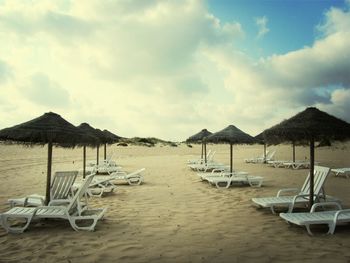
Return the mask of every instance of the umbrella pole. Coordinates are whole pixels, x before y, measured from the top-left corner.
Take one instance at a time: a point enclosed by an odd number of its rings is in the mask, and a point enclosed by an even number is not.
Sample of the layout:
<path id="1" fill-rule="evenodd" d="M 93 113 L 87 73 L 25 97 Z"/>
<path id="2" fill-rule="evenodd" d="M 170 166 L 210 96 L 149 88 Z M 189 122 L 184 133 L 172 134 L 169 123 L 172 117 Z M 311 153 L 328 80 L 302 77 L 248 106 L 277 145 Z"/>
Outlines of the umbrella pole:
<path id="1" fill-rule="evenodd" d="M 264 143 L 264 163 L 266 163 L 266 143 Z"/>
<path id="2" fill-rule="evenodd" d="M 204 144 L 204 154 L 205 160 L 205 164 L 207 164 L 207 156 L 206 145 L 206 141 Z"/>
<path id="3" fill-rule="evenodd" d="M 309 208 L 310 210 L 313 204 L 314 188 L 314 139 L 313 137 L 310 141 L 310 189 L 309 204 Z"/>
<path id="4" fill-rule="evenodd" d="M 106 144 L 106 142 L 104 145 L 104 160 L 108 159 L 106 157 L 107 154 Z"/>
<path id="5" fill-rule="evenodd" d="M 293 162 L 295 162 L 295 142 L 292 143 L 293 151 Z"/>
<path id="6" fill-rule="evenodd" d="M 47 205 L 50 201 L 50 195 L 51 179 L 52 161 L 52 142 L 49 142 L 48 145 L 48 153 L 47 170 L 47 178 L 46 191 L 46 195 L 45 204 Z"/>
<path id="7" fill-rule="evenodd" d="M 99 165 L 99 146 L 97 146 L 97 151 L 96 164 Z"/>
<path id="8" fill-rule="evenodd" d="M 231 142 L 230 145 L 230 171 L 232 177 L 233 167 L 233 146 Z"/>
<path id="9" fill-rule="evenodd" d="M 86 147 L 84 144 L 83 149 L 83 178 L 85 178 L 86 172 Z"/>
<path id="10" fill-rule="evenodd" d="M 202 141 L 201 148 L 201 160 L 203 160 L 203 156 L 204 146 Z"/>

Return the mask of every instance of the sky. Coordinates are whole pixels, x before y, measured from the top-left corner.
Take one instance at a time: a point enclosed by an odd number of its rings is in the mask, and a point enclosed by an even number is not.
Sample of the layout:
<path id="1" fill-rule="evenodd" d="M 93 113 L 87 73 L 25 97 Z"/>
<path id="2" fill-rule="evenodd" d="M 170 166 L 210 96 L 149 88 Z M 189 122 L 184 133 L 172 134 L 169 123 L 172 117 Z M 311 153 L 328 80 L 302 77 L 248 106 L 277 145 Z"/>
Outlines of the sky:
<path id="1" fill-rule="evenodd" d="M 109 130 L 122 137 L 156 137 L 167 140 L 182 141 L 204 128 L 216 132 L 232 124 L 253 136 L 310 106 L 314 106 L 349 122 L 350 116 L 350 0 L 195 0 L 102 0 L 73 1 L 69 0 L 0 0 L 0 130 L 32 119 L 50 111 L 55 112 L 75 125 L 86 122 L 97 128 Z"/>

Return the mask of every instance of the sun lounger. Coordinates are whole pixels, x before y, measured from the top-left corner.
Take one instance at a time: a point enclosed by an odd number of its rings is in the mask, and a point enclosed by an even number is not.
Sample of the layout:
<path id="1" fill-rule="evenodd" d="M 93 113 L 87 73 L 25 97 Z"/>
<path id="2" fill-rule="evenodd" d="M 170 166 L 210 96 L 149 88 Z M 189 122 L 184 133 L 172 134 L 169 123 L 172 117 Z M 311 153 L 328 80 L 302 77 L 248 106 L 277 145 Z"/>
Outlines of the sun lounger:
<path id="1" fill-rule="evenodd" d="M 78 171 L 56 171 L 53 180 L 51 184 L 50 193 L 50 200 L 61 200 L 68 199 L 72 194 L 72 187 L 77 177 Z M 43 206 L 45 203 L 45 196 L 37 194 L 33 194 L 26 197 L 14 199 L 8 199 L 8 203 L 9 203 L 11 207 L 18 206 Z"/>
<path id="2" fill-rule="evenodd" d="M 141 173 L 146 170 L 143 168 L 128 174 L 125 172 L 117 172 L 110 174 L 110 177 L 111 181 L 122 181 L 129 184 L 130 185 L 139 185 L 143 183 L 144 182 L 144 178 Z"/>
<path id="3" fill-rule="evenodd" d="M 337 168 L 335 169 L 331 169 L 331 172 L 335 173 L 334 174 L 334 176 L 346 176 L 344 177 L 349 178 L 350 176 L 350 168 Z"/>
<path id="4" fill-rule="evenodd" d="M 246 159 L 249 160 L 245 162 L 252 163 L 262 163 L 267 162 L 273 160 L 274 156 L 276 152 L 277 151 L 273 151 L 271 152 L 270 152 L 266 154 L 266 158 L 264 157 L 265 156 L 256 158 L 250 159 Z"/>
<path id="5" fill-rule="evenodd" d="M 271 161 L 267 161 L 268 166 L 274 167 L 275 168 L 279 168 L 284 167 L 284 163 L 287 163 L 292 161 L 284 160 L 269 160 Z"/>
<path id="6" fill-rule="evenodd" d="M 210 172 L 206 173 L 205 172 L 201 173 L 197 173 L 197 174 L 202 181 L 206 181 L 210 178 L 217 177 L 229 176 L 232 174 L 228 171 L 230 170 L 215 169 Z M 234 174 L 239 175 L 248 175 L 248 173 L 246 172 L 238 171 L 234 171 Z"/>
<path id="7" fill-rule="evenodd" d="M 113 178 L 109 176 L 107 177 L 99 178 L 99 176 L 95 176 L 95 178 L 93 179 L 86 192 L 87 192 L 88 196 L 93 197 L 102 197 L 103 195 L 112 193 L 117 187 L 112 182 Z M 79 187 L 81 183 L 77 183 L 74 185 L 77 189 Z"/>
<path id="8" fill-rule="evenodd" d="M 288 207 L 288 212 L 292 212 L 296 205 L 306 206 L 309 202 L 310 178 L 310 173 L 306 179 L 301 189 L 295 188 L 290 188 L 282 189 L 278 191 L 277 196 L 272 197 L 268 197 L 252 198 L 253 202 L 260 207 L 269 208 L 271 209 L 272 213 L 275 213 L 275 207 Z M 340 200 L 330 196 L 325 195 L 324 189 L 323 187 L 327 177 L 330 172 L 330 168 L 318 166 L 315 166 L 314 171 L 314 202 L 327 201 L 333 201 L 340 202 Z M 294 193 L 294 195 L 284 195 L 287 193 Z"/>
<path id="9" fill-rule="evenodd" d="M 239 184 L 240 185 L 249 185 L 252 187 L 261 187 L 264 178 L 260 176 L 255 176 L 249 175 L 245 173 L 241 173 L 237 172 L 239 173 L 227 173 L 222 176 L 214 177 L 207 177 L 206 180 L 207 180 L 209 184 L 214 185 L 218 188 L 228 188 L 231 186 Z"/>
<path id="10" fill-rule="evenodd" d="M 265 155 L 264 153 L 261 155 L 256 157 L 244 159 L 245 162 L 248 163 L 252 163 L 257 161 L 255 160 L 259 160 L 264 159 Z M 269 152 L 270 151 L 266 151 L 266 157 L 267 155 Z"/>
<path id="11" fill-rule="evenodd" d="M 72 228 L 77 231 L 80 230 L 87 230 L 91 231 L 94 230 L 98 220 L 102 218 L 106 210 L 105 208 L 99 209 L 90 209 L 81 206 L 80 199 L 84 198 L 86 191 L 92 180 L 94 175 L 88 175 L 84 182 L 76 192 L 72 199 L 58 200 L 50 201 L 49 206 L 29 207 L 13 207 L 8 211 L 0 215 L 1 223 L 2 227 L 8 232 L 15 233 L 21 233 L 27 229 L 33 219 L 54 218 L 68 220 Z M 24 219 L 25 221 L 24 226 L 10 225 L 13 220 Z"/>
<path id="12" fill-rule="evenodd" d="M 280 213 L 280 217 L 287 221 L 289 223 L 295 224 L 301 226 L 305 226 L 309 234 L 313 236 L 313 234 L 310 228 L 311 225 L 321 225 L 323 224 L 328 225 L 328 230 L 327 234 L 334 234 L 336 226 L 342 224 L 350 222 L 350 209 L 342 209 L 339 203 L 333 202 L 328 202 L 324 203 L 317 203 L 313 205 L 310 212 L 296 213 Z M 331 206 L 336 209 L 329 211 L 315 211 L 319 207 L 326 208 L 324 207 Z"/>
<path id="13" fill-rule="evenodd" d="M 300 169 L 308 169 L 310 166 L 310 162 L 308 161 L 296 161 L 294 162 L 284 162 L 283 164 L 285 168 Z M 315 162 L 314 165 L 319 165 L 319 162 Z"/>
<path id="14" fill-rule="evenodd" d="M 201 164 L 205 162 L 205 159 L 199 158 L 200 159 L 189 160 L 188 159 L 187 164 Z M 212 154 L 210 149 L 207 154 L 207 162 L 211 162 L 213 159 L 214 154 L 215 156 L 215 150 Z"/>

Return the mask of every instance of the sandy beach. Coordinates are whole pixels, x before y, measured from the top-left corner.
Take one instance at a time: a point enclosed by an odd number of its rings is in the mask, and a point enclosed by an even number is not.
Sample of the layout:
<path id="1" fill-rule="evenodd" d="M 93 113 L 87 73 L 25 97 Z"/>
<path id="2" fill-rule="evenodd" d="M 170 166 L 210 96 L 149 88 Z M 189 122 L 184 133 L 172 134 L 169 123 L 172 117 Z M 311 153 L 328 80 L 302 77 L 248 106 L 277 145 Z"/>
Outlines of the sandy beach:
<path id="1" fill-rule="evenodd" d="M 261 145 L 242 145 L 234 146 L 234 169 L 245 171 L 265 178 L 262 188 L 242 187 L 232 187 L 226 190 L 220 190 L 199 180 L 197 175 L 187 167 L 186 160 L 196 158 L 200 153 L 200 145 L 193 145 L 192 149 L 182 143 L 179 147 L 162 146 L 150 147 L 133 146 L 123 147 L 112 146 L 107 149 L 109 153 L 114 152 L 113 159 L 127 171 L 131 172 L 142 167 L 147 168 L 144 174 L 145 182 L 142 186 L 119 185 L 114 194 L 100 198 L 91 198 L 88 203 L 93 207 L 108 207 L 104 220 L 99 221 L 94 232 L 74 231 L 67 221 L 48 220 L 33 224 L 22 234 L 8 234 L 0 227 L 0 262 L 174 262 L 350 262 L 350 252 L 348 245 L 350 238 L 350 226 L 337 227 L 335 235 L 324 235 L 326 228 L 319 229 L 313 237 L 309 236 L 304 228 L 289 225 L 278 216 L 255 207 L 251 201 L 252 197 L 275 195 L 280 188 L 293 187 L 301 187 L 309 170 L 295 170 L 269 167 L 261 164 L 246 164 L 243 159 L 260 155 L 263 149 Z M 14 145 L 0 145 L 0 213 L 8 209 L 7 198 L 19 197 L 34 193 L 45 194 L 47 147 L 26 147 Z M 316 160 L 326 167 L 350 167 L 350 144 L 336 143 L 333 147 L 316 148 Z M 80 170 L 82 166 L 82 148 L 71 149 L 53 148 L 53 171 L 66 170 Z M 350 179 L 330 175 L 325 185 L 326 193 L 342 199 L 344 208 L 350 208 Z M 229 164 L 229 145 L 208 145 L 208 149 L 217 151 L 214 160 Z M 290 145 L 269 146 L 270 151 L 276 149 L 276 159 L 291 159 L 292 150 Z M 304 159 L 309 156 L 308 147 L 296 147 L 296 159 Z M 95 150 L 87 149 L 88 159 L 93 160 L 95 156 Z"/>

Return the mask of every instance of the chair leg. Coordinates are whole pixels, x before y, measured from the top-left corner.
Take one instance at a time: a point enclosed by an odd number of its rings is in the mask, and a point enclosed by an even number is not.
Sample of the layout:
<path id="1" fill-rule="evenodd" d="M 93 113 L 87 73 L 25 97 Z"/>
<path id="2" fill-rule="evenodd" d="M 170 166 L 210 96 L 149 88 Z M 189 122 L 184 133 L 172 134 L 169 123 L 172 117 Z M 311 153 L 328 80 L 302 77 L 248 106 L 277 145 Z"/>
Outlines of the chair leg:
<path id="1" fill-rule="evenodd" d="M 8 233 L 23 233 L 28 227 L 32 219 L 33 215 L 34 214 L 28 215 L 23 215 L 19 216 L 8 214 L 3 214 L 1 217 L 1 223 L 7 232 Z M 23 227 L 14 227 L 9 225 L 8 220 L 11 218 L 23 218 L 27 221 L 26 222 Z"/>

